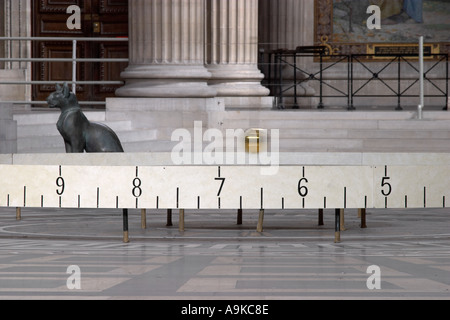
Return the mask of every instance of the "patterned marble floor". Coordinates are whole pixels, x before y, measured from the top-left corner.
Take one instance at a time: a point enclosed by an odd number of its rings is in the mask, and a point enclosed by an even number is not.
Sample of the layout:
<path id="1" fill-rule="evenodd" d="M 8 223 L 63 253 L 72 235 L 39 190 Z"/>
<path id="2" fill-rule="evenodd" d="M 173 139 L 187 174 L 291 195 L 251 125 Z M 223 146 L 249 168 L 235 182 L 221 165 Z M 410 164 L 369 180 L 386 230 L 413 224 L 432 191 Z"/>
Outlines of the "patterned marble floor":
<path id="1" fill-rule="evenodd" d="M 346 230 L 343 234 L 343 243 L 333 244 L 333 215 L 325 215 L 325 227 L 316 227 L 314 212 L 272 212 L 267 214 L 265 230 L 261 235 L 255 232 L 257 213 L 244 214 L 244 226 L 235 226 L 232 216 L 216 213 L 192 213 L 187 220 L 187 231 L 181 234 L 176 227 L 168 228 L 163 226 L 164 214 L 149 215 L 147 230 L 140 230 L 140 218 L 137 214 L 130 217 L 131 243 L 125 244 L 120 241 L 120 216 L 106 212 L 83 211 L 76 214 L 72 211 L 26 211 L 23 221 L 15 221 L 11 211 L 0 211 L 0 299 L 117 299 L 234 300 L 351 299 L 450 299 L 450 223 L 447 210 L 384 210 L 368 212 L 368 229 L 361 230 L 355 215 L 351 211 L 346 217 Z M 371 266 L 378 267 L 378 277 L 370 270 Z M 71 266 L 77 266 L 78 272 L 71 272 Z M 380 288 L 369 288 L 378 281 Z M 79 289 L 73 288 L 73 284 L 79 284 Z"/>

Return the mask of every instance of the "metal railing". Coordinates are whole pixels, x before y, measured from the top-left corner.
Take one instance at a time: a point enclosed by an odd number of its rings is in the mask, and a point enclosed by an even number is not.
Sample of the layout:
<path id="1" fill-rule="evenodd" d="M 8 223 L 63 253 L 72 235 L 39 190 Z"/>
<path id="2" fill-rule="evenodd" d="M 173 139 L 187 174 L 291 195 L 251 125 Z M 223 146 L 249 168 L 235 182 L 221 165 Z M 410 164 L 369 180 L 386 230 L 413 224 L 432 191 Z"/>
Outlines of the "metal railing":
<path id="1" fill-rule="evenodd" d="M 403 110 L 402 103 L 402 98 L 420 97 L 419 94 L 411 92 L 414 85 L 418 84 L 420 80 L 420 70 L 408 60 L 412 58 L 418 58 L 418 54 L 353 54 L 351 57 L 351 86 L 350 90 L 351 92 L 350 107 L 354 108 L 354 100 L 356 97 L 377 98 L 396 98 L 397 102 L 396 110 L 399 111 Z M 423 74 L 425 82 L 435 89 L 435 93 L 427 93 L 423 97 L 434 98 L 444 98 L 443 106 L 446 110 L 449 93 L 448 87 L 449 81 L 448 54 L 429 54 L 428 57 L 434 56 L 434 62 L 429 68 L 425 69 Z M 382 84 L 388 93 L 383 95 L 363 93 L 363 89 L 375 81 Z M 355 84 L 354 69 L 354 65 L 360 65 L 366 72 L 367 76 L 364 80 L 363 84 L 359 86 Z M 382 67 L 376 70 L 371 66 L 364 62 L 365 58 L 383 57 L 388 59 Z M 383 77 L 383 73 L 390 65 L 397 69 L 397 77 L 395 86 L 388 83 L 389 78 Z M 405 79 L 402 75 L 402 68 L 407 65 L 411 71 L 418 74 L 416 79 Z M 433 78 L 429 76 L 433 70 L 437 70 L 442 63 L 443 65 L 444 74 L 441 79 L 437 78 Z M 402 84 L 402 80 L 409 80 L 412 82 L 406 86 Z M 442 80 L 446 83 L 442 86 L 437 85 L 437 80 Z"/>
<path id="2" fill-rule="evenodd" d="M 317 108 L 322 109 L 325 107 L 324 102 L 324 98 L 345 98 L 350 106 L 350 86 L 348 81 L 344 88 L 340 88 L 334 85 L 326 79 L 325 74 L 327 72 L 334 71 L 331 69 L 341 63 L 347 63 L 347 78 L 350 78 L 350 57 L 347 55 L 332 55 L 332 62 L 326 52 L 326 48 L 322 46 L 308 46 L 306 47 L 299 47 L 294 50 L 275 50 L 268 53 L 269 57 L 268 86 L 272 93 L 276 98 L 279 108 L 284 110 L 285 106 L 284 99 L 288 91 L 293 90 L 293 96 L 294 100 L 293 105 L 293 109 L 299 109 L 298 99 L 310 97 L 311 96 L 299 96 L 297 93 L 299 84 L 308 81 L 317 81 L 319 84 L 319 102 Z M 300 66 L 296 60 L 301 57 L 302 58 L 309 57 L 318 58 L 319 65 L 319 69 L 311 72 Z M 287 66 L 293 69 L 293 80 L 283 78 L 283 68 Z M 324 87 L 331 89 L 332 94 L 324 94 Z M 324 59 L 328 56 L 327 65 L 324 65 Z"/>
<path id="3" fill-rule="evenodd" d="M 319 102 L 317 106 L 320 109 L 325 108 L 324 99 L 329 98 L 337 99 L 341 98 L 346 100 L 348 110 L 355 110 L 354 98 L 396 98 L 396 110 L 402 110 L 402 98 L 408 98 L 419 97 L 419 94 L 412 92 L 413 86 L 419 83 L 420 70 L 408 60 L 419 58 L 417 54 L 391 54 L 387 55 L 373 54 L 344 54 L 330 55 L 326 52 L 325 47 L 318 46 L 316 47 L 299 47 L 294 50 L 279 49 L 268 52 L 268 62 L 269 68 L 266 74 L 266 86 L 271 90 L 271 94 L 276 98 L 278 109 L 286 108 L 285 98 L 294 98 L 290 106 L 295 109 L 299 108 L 298 99 L 311 97 L 318 98 Z M 443 98 L 442 106 L 446 109 L 449 98 L 449 70 L 448 65 L 449 59 L 448 54 L 428 54 L 427 58 L 434 58 L 433 62 L 424 72 L 424 82 L 434 89 L 434 93 L 429 92 L 424 95 L 428 98 Z M 297 87 L 301 84 L 308 81 L 318 82 L 318 92 L 311 96 L 297 94 Z M 387 92 L 383 94 L 365 93 L 364 89 L 374 82 L 381 83 Z M 297 63 L 297 58 L 312 57 L 318 64 L 304 66 Z M 417 73 L 417 78 L 405 78 L 402 72 L 404 66 L 408 66 L 413 73 Z M 390 74 L 385 74 L 387 69 L 393 65 L 396 69 L 394 77 Z M 341 65 L 338 71 L 343 77 L 336 77 L 332 68 Z M 283 68 L 287 71 L 293 79 L 284 77 Z M 430 75 L 434 71 L 440 71 L 441 75 Z M 366 61 L 377 61 L 376 65 L 371 65 Z M 385 60 L 374 60 L 374 58 L 384 58 Z M 410 81 L 405 86 L 404 80 Z M 305 69 L 311 67 L 312 72 Z M 346 70 L 347 76 L 345 76 L 343 70 Z M 361 70 L 356 71 L 357 65 Z M 395 85 L 389 84 L 393 81 Z M 361 69 L 367 73 L 362 73 Z"/>
<path id="4" fill-rule="evenodd" d="M 72 92 L 76 95 L 76 85 L 123 85 L 124 81 L 79 81 L 77 77 L 77 63 L 106 63 L 129 62 L 129 59 L 119 58 L 77 58 L 77 46 L 78 42 L 128 42 L 128 38 L 124 37 L 112 38 L 94 38 L 72 37 L 0 37 L 0 41 L 5 41 L 10 43 L 9 46 L 14 41 L 22 42 L 23 41 L 31 42 L 36 41 L 72 41 L 72 58 L 16 58 L 12 57 L 8 58 L 0 58 L 0 62 L 47 62 L 51 63 L 62 62 L 72 62 L 72 79 L 67 79 L 67 83 L 72 85 Z M 0 85 L 51 85 L 58 81 L 48 81 L 24 80 L 22 81 L 0 81 Z M 48 103 L 45 101 L 31 101 L 1 101 L 5 103 L 16 104 L 23 104 L 44 105 Z M 105 101 L 79 101 L 80 105 L 105 105 Z"/>

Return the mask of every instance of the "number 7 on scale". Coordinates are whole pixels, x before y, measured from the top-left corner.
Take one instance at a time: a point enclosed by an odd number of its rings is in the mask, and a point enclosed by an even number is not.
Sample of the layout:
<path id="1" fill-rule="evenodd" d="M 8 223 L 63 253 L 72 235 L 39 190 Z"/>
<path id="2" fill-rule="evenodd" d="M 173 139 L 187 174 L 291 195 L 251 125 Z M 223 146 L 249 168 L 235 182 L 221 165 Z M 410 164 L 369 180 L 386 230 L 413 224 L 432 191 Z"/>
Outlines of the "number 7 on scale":
<path id="1" fill-rule="evenodd" d="M 215 178 L 215 181 L 221 181 L 220 187 L 218 193 L 217 192 L 217 197 L 220 197 L 222 191 L 226 178 Z"/>

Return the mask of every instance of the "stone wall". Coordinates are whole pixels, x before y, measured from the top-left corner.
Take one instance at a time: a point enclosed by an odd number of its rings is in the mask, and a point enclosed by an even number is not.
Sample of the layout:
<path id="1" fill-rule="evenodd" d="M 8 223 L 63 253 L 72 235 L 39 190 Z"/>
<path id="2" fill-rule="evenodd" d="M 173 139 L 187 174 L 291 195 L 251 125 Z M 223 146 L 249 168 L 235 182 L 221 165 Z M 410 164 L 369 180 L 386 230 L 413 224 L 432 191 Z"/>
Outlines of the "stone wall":
<path id="1" fill-rule="evenodd" d="M 4 14 L 0 14 L 0 37 L 4 37 L 5 35 L 5 16 Z M 5 45 L 3 41 L 0 41 L 0 57 L 4 57 L 5 49 Z M 0 7 L 2 12 L 5 12 L 5 2 L 4 0 L 0 0 Z M 0 70 L 3 69 L 4 69 L 4 64 L 5 63 L 0 61 Z"/>
<path id="2" fill-rule="evenodd" d="M 1 15 L 0 20 L 0 37 L 27 37 L 31 35 L 31 6 L 30 1 L 24 0 L 0 0 Z M 13 81 L 27 81 L 31 80 L 31 63 L 23 62 L 0 62 L 0 81 L 10 82 Z M 11 41 L 13 42 L 4 41 L 0 41 L 0 57 L 15 58 L 25 58 L 31 56 L 31 44 L 28 42 Z M 27 85 L 0 85 L 0 102 L 11 101 L 27 101 L 31 99 L 31 86 Z"/>
<path id="3" fill-rule="evenodd" d="M 12 105 L 4 104 L 0 104 L 0 154 L 15 153 L 17 152 L 17 123 L 13 119 L 13 109 Z"/>

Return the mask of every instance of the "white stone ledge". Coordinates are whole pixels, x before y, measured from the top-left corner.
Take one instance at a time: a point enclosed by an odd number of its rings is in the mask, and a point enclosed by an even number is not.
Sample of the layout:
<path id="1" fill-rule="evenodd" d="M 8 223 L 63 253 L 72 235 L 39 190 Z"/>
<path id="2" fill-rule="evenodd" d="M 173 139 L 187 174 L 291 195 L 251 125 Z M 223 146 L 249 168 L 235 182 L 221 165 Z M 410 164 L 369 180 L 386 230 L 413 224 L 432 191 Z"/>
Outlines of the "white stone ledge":
<path id="1" fill-rule="evenodd" d="M 224 98 L 137 98 L 115 97 L 115 98 L 106 98 L 108 112 L 120 112 L 137 111 L 141 112 L 145 111 L 152 112 L 158 111 L 169 112 L 179 112 L 216 111 L 224 110 L 225 107 Z"/>
<path id="2" fill-rule="evenodd" d="M 381 165 L 396 166 L 445 166 L 450 165 L 450 153 L 319 153 L 280 153 L 279 157 L 279 165 L 332 166 L 377 166 Z M 78 166 L 174 166 L 170 153 L 161 152 L 159 153 L 128 153 L 106 154 L 8 154 L 0 155 L 0 164 L 13 165 L 55 165 Z M 276 158 L 272 157 L 272 166 L 277 165 L 278 162 L 273 162 Z M 234 165 L 241 165 L 225 163 L 221 166 Z M 192 163 L 192 165 L 205 165 L 200 163 Z M 246 165 L 254 165 L 250 163 Z"/>

